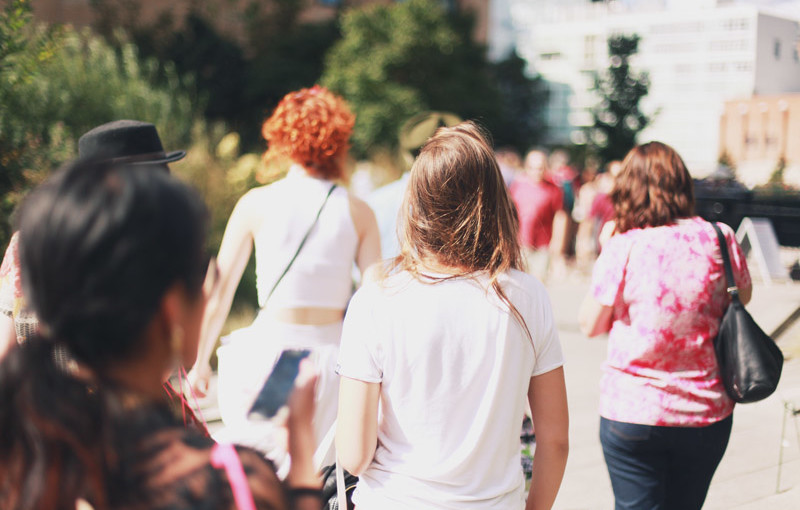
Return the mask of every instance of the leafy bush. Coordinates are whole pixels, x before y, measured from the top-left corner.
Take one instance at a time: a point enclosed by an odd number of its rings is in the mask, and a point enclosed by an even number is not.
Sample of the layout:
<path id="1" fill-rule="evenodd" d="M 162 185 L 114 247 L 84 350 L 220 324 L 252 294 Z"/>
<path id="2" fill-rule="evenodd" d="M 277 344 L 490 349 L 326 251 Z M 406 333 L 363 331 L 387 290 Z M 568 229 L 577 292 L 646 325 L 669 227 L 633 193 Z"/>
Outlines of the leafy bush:
<path id="1" fill-rule="evenodd" d="M 47 28 L 33 24 L 29 4 L 21 0 L 13 0 L 0 14 L 0 148 L 0 248 L 7 244 L 10 232 L 9 217 L 23 195 L 46 176 L 56 166 L 76 155 L 78 136 L 95 126 L 113 120 L 127 118 L 149 121 L 156 125 L 167 150 L 189 144 L 194 106 L 174 72 L 168 65 L 163 70 L 165 80 L 154 86 L 155 74 L 159 67 L 154 60 L 140 61 L 136 47 L 124 43 L 117 52 L 90 31 L 76 31 L 68 27 Z"/>

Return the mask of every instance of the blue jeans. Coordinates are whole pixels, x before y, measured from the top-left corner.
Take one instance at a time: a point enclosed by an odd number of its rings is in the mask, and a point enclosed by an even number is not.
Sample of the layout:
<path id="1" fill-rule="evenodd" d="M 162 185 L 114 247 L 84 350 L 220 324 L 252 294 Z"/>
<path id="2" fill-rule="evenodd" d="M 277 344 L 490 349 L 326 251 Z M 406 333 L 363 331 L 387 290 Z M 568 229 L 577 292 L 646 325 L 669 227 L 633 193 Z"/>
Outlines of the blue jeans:
<path id="1" fill-rule="evenodd" d="M 615 510 L 698 510 L 702 507 L 713 475 L 727 447 L 732 425 L 732 415 L 712 425 L 701 427 L 669 427 L 634 424 L 609 420 L 601 417 L 600 438 L 615 498 Z"/>

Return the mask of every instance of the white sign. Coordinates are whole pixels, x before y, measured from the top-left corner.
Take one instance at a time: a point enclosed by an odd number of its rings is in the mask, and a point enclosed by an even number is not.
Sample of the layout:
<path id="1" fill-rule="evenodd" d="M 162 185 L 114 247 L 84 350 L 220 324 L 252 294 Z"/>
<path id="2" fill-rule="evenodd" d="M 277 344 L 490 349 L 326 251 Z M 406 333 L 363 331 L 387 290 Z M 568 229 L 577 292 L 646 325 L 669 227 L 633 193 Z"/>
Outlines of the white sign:
<path id="1" fill-rule="evenodd" d="M 737 240 L 742 247 L 746 256 L 754 260 L 764 283 L 783 282 L 790 280 L 788 270 L 783 265 L 780 258 L 780 247 L 771 221 L 766 218 L 752 218 L 746 217 L 742 221 L 736 233 Z"/>

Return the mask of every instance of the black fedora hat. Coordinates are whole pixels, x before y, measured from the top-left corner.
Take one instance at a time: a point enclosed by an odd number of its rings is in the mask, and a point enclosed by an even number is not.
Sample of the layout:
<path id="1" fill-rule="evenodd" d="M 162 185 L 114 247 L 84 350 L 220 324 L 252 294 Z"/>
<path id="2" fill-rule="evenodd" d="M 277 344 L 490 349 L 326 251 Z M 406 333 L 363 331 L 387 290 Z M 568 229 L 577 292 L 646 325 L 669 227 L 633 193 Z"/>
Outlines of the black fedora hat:
<path id="1" fill-rule="evenodd" d="M 122 163 L 133 164 L 164 164 L 179 160 L 185 156 L 186 151 L 179 151 L 165 152 L 154 124 L 133 120 L 117 120 L 96 127 L 81 136 L 78 142 L 80 158 L 111 160 Z"/>

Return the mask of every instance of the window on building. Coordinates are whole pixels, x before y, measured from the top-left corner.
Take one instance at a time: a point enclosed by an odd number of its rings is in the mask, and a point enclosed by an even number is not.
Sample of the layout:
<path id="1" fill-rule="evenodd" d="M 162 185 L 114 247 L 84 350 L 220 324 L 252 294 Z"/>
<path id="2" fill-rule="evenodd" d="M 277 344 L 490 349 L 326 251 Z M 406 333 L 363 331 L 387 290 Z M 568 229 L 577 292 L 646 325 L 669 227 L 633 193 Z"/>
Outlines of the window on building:
<path id="1" fill-rule="evenodd" d="M 593 35 L 587 35 L 584 39 L 584 63 L 587 65 L 592 65 L 596 57 L 596 48 L 597 36 Z"/>
<path id="2" fill-rule="evenodd" d="M 776 60 L 780 60 L 781 48 L 781 43 L 780 39 L 775 38 L 773 48 L 773 53 Z"/>
<path id="3" fill-rule="evenodd" d="M 722 26 L 723 30 L 734 31 L 742 30 L 746 30 L 749 26 L 748 20 L 745 18 L 737 18 L 735 19 L 728 19 L 722 21 Z"/>
<path id="4" fill-rule="evenodd" d="M 546 61 L 557 60 L 561 58 L 561 53 L 559 52 L 549 52 L 547 53 L 541 53 L 539 56 L 540 59 Z"/>

